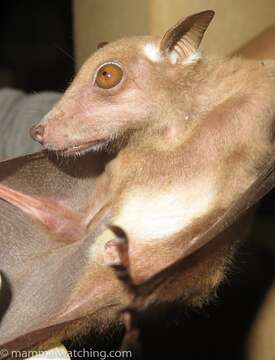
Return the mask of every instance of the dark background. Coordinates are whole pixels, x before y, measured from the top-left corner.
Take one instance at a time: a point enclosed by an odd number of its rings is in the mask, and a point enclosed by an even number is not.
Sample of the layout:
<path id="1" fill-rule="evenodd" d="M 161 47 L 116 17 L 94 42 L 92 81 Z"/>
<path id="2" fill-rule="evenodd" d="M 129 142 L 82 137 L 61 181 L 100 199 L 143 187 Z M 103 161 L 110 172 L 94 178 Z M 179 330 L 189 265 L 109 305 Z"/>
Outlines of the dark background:
<path id="1" fill-rule="evenodd" d="M 72 18 L 72 6 L 70 0 L 60 0 L 56 1 L 52 0 L 9 0 L 0 2 L 0 42 L 1 46 L 0 61 L 0 86 L 8 86 L 22 89 L 28 92 L 36 92 L 44 90 L 50 90 L 63 91 L 73 76 L 74 72 L 73 49 Z"/>
<path id="2" fill-rule="evenodd" d="M 240 250 L 236 264 L 230 278 L 219 290 L 217 301 L 213 304 L 200 311 L 188 310 L 182 306 L 175 305 L 164 311 L 159 311 L 147 317 L 141 325 L 141 338 L 146 360 L 154 358 L 200 360 L 227 360 L 244 359 L 243 346 L 251 324 L 268 288 L 275 276 L 274 223 L 275 195 L 273 190 L 262 202 L 257 212 L 252 233 L 250 237 Z M 71 80 L 74 73 L 73 33 L 72 26 L 73 22 L 71 1 L 67 0 L 50 1 L 20 0 L 10 0 L 0 2 L 0 41 L 1 45 L 0 62 L 0 87 L 7 86 L 25 90 L 31 93 L 47 90 L 63 91 Z M 119 345 L 124 329 L 113 329 L 111 336 L 96 335 L 92 334 L 76 344 L 68 343 L 69 347 L 88 348 L 110 350 Z"/>

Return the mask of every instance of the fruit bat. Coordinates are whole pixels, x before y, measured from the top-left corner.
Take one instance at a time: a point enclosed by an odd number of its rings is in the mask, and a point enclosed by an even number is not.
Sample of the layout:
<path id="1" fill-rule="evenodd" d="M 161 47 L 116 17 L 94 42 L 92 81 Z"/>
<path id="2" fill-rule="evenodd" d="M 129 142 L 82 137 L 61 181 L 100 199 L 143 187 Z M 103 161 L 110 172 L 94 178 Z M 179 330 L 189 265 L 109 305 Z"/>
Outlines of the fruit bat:
<path id="1" fill-rule="evenodd" d="M 202 304 L 209 298 L 224 276 L 238 242 L 246 234 L 245 213 L 274 186 L 274 115 L 275 111 L 274 78 L 274 63 L 270 61 L 254 61 L 237 58 L 201 57 L 197 50 L 204 33 L 213 16 L 213 12 L 207 11 L 186 18 L 177 24 L 161 38 L 143 37 L 124 39 L 101 48 L 90 58 L 56 107 L 37 125 L 32 128 L 31 135 L 50 151 L 3 162 L 0 166 L 1 278 L 0 345 L 8 349 L 31 348 L 52 339 L 60 340 L 87 331 L 91 327 L 117 320 L 118 311 L 129 303 L 129 291 L 111 269 L 116 265 L 121 266 L 124 252 L 119 249 L 126 242 L 129 273 L 140 307 L 144 308 L 180 299 L 188 304 Z M 59 155 L 75 155 L 67 158 Z"/>

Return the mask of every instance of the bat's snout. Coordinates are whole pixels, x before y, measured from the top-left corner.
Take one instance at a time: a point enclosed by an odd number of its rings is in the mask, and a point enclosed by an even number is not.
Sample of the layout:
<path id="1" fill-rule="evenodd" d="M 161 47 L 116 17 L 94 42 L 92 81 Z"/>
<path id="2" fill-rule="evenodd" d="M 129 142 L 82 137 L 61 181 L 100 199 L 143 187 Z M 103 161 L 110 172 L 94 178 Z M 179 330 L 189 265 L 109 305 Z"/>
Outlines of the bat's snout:
<path id="1" fill-rule="evenodd" d="M 30 134 L 33 139 L 43 145 L 44 141 L 45 126 L 44 128 L 44 126 L 40 124 L 35 124 L 37 125 L 32 126 L 30 130 Z"/>

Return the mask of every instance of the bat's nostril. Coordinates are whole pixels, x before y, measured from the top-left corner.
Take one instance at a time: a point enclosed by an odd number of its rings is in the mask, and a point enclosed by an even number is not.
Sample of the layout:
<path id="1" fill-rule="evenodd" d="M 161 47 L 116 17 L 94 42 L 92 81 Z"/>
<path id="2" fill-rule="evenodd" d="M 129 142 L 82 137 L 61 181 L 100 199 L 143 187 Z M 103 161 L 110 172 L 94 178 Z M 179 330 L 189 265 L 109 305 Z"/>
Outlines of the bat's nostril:
<path id="1" fill-rule="evenodd" d="M 37 141 L 42 144 L 43 144 L 44 140 L 44 135 L 45 129 L 43 125 L 34 125 L 30 130 L 30 134 L 32 138 L 36 141 Z"/>

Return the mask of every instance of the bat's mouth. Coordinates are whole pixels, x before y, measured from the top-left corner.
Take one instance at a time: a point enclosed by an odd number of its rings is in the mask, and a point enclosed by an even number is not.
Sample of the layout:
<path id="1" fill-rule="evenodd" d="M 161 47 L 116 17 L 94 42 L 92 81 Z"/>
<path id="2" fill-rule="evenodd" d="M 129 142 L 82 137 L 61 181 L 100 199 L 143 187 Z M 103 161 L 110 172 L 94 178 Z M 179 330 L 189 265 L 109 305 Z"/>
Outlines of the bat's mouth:
<path id="1" fill-rule="evenodd" d="M 73 145 L 69 147 L 62 149 L 55 150 L 65 156 L 68 156 L 76 154 L 77 155 L 83 155 L 88 152 L 91 151 L 98 151 L 102 149 L 108 143 L 108 139 L 104 138 L 99 140 L 91 141 L 85 143 Z"/>

